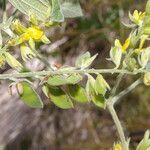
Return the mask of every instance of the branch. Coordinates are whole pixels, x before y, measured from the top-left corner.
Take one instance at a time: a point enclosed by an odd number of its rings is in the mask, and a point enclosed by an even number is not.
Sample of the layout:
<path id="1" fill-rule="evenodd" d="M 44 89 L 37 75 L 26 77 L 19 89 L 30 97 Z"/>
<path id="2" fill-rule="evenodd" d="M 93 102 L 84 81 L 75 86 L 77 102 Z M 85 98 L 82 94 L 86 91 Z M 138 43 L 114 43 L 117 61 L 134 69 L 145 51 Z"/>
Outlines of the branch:
<path id="1" fill-rule="evenodd" d="M 77 69 L 75 70 L 57 70 L 51 71 L 53 70 L 45 71 L 30 72 L 20 73 L 4 74 L 0 74 L 0 80 L 5 80 L 11 78 L 24 78 L 31 77 L 38 78 L 42 76 L 54 75 L 59 74 L 72 74 L 76 73 L 83 74 L 89 73 L 90 74 L 117 74 L 121 73 L 122 74 L 128 74 L 133 75 L 137 74 L 142 73 L 150 72 L 150 69 L 139 70 L 132 72 L 128 71 L 128 70 L 112 69 L 89 69 L 81 70 Z"/>
<path id="2" fill-rule="evenodd" d="M 121 142 L 123 150 L 129 150 L 128 146 L 128 142 L 126 140 L 122 126 L 116 112 L 114 109 L 113 104 L 109 103 L 108 103 L 107 107 L 113 119 L 117 129 Z"/>
<path id="3" fill-rule="evenodd" d="M 134 89 L 136 89 L 134 88 L 143 82 L 141 81 L 143 80 L 139 79 L 137 80 L 127 88 L 121 92 L 116 96 L 114 97 L 112 101 L 113 101 L 113 105 L 114 104 L 121 98 L 130 92 Z"/>

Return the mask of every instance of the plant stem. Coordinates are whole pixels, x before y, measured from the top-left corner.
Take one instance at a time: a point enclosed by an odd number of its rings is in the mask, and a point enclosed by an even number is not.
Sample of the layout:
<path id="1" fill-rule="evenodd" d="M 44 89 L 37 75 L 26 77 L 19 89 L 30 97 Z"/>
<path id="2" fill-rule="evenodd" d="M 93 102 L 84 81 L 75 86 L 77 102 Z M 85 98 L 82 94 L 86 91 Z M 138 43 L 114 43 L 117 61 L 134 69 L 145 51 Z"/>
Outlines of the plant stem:
<path id="1" fill-rule="evenodd" d="M 129 149 L 128 144 L 126 140 L 122 126 L 120 121 L 118 117 L 114 108 L 114 104 L 121 98 L 125 95 L 132 91 L 135 87 L 139 85 L 142 81 L 143 80 L 139 79 L 137 80 L 127 88 L 121 92 L 116 96 L 114 98 L 113 95 L 110 99 L 109 101 L 108 99 L 107 106 L 107 107 L 113 119 L 117 129 L 120 139 L 122 144 L 123 150 L 127 150 Z"/>
<path id="2" fill-rule="evenodd" d="M 11 78 L 9 77 L 18 78 L 23 78 L 30 77 L 39 78 L 41 76 L 55 75 L 58 74 L 76 74 L 74 73 L 85 74 L 87 73 L 92 74 L 96 74 L 100 73 L 102 74 L 106 73 L 113 74 L 120 74 L 118 73 L 127 74 L 134 75 L 136 74 L 150 72 L 150 69 L 139 70 L 132 72 L 126 70 L 112 69 L 88 69 L 82 70 L 78 69 L 72 70 L 63 70 L 59 69 L 61 70 L 57 70 L 51 71 L 53 70 L 45 71 L 29 72 L 20 73 L 4 74 L 0 74 L 0 80 L 3 80 Z"/>
<path id="3" fill-rule="evenodd" d="M 134 89 L 135 89 L 135 87 L 139 85 L 139 84 L 143 82 L 141 81 L 143 80 L 139 79 L 137 80 L 124 90 L 117 95 L 112 99 L 114 105 L 117 101 L 118 103 L 118 100 L 130 92 Z"/>
<path id="4" fill-rule="evenodd" d="M 6 12 L 6 0 L 3 0 L 3 22 L 5 22 L 7 17 Z"/>
<path id="5" fill-rule="evenodd" d="M 113 88 L 111 92 L 111 96 L 113 97 L 116 93 L 122 79 L 124 75 L 125 74 L 119 74 L 117 78 L 117 80 L 114 87 Z"/>
<path id="6" fill-rule="evenodd" d="M 126 140 L 122 126 L 118 117 L 115 110 L 114 109 L 113 105 L 111 104 L 113 103 L 109 103 L 107 106 L 108 109 L 112 117 L 117 129 L 121 142 L 123 150 L 129 150 L 127 141 Z"/>

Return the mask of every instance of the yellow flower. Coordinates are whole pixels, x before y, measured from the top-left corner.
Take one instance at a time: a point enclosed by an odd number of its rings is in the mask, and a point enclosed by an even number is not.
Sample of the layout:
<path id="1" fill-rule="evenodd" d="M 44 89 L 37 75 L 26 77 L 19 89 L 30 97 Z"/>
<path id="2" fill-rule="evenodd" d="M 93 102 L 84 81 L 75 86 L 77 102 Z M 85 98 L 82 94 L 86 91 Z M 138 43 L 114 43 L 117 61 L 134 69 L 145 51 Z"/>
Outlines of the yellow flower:
<path id="1" fill-rule="evenodd" d="M 115 47 L 120 48 L 121 49 L 123 53 L 125 53 L 130 44 L 130 36 L 129 39 L 128 37 L 123 45 L 121 44 L 120 40 L 116 39 L 115 42 Z"/>
<path id="2" fill-rule="evenodd" d="M 21 55 L 24 61 L 28 60 L 26 59 L 30 59 L 36 56 L 35 55 L 33 51 L 34 49 L 35 51 L 35 43 L 38 42 L 42 42 L 46 44 L 49 44 L 50 42 L 48 38 L 46 36 L 43 29 L 38 25 L 38 22 L 36 18 L 32 15 L 30 17 L 29 23 L 30 21 L 30 25 L 29 27 L 25 27 L 25 26 L 21 24 L 19 20 L 16 20 L 13 22 L 12 29 L 17 35 L 13 38 L 8 41 L 8 45 L 11 46 L 22 45 L 20 49 L 21 51 Z M 26 44 L 27 42 L 29 45 L 29 47 L 25 46 Z"/>
<path id="3" fill-rule="evenodd" d="M 31 39 L 35 42 L 42 42 L 46 43 L 46 44 L 50 42 L 46 36 L 43 29 L 41 28 L 37 25 L 30 24 L 32 25 L 27 28 L 23 26 L 20 22 L 21 21 L 16 20 L 16 22 L 15 20 L 12 26 L 12 30 L 17 33 L 18 37 L 16 37 L 12 39 L 7 43 L 11 46 L 13 46 L 18 45 L 22 43 L 29 42 L 30 38 Z"/>
<path id="4" fill-rule="evenodd" d="M 114 148 L 112 149 L 115 150 L 123 150 L 121 144 L 115 144 Z"/>
<path id="5" fill-rule="evenodd" d="M 42 36 L 44 35 L 44 31 L 41 31 L 43 30 L 38 27 L 38 26 L 35 26 L 27 28 L 26 32 L 23 34 L 22 35 L 20 38 L 24 41 L 22 42 L 26 41 L 30 41 L 28 40 L 32 39 L 37 42 L 41 41 Z"/>
<path id="6" fill-rule="evenodd" d="M 142 23 L 145 16 L 145 12 L 138 12 L 136 9 L 133 13 L 133 15 L 129 14 L 129 16 L 132 22 L 133 22 L 138 25 L 140 25 Z"/>

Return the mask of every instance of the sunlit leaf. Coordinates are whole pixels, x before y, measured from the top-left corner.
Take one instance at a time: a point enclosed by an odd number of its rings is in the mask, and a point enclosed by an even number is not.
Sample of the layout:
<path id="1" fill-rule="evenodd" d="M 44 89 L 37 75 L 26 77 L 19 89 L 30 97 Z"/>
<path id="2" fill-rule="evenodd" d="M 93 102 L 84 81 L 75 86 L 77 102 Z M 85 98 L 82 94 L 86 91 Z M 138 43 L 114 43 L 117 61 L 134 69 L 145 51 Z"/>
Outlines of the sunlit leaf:
<path id="1" fill-rule="evenodd" d="M 138 56 L 138 58 L 139 64 L 143 67 L 141 68 L 145 68 L 148 63 L 150 56 L 150 48 L 146 48 L 148 49 L 144 49 Z"/>
<path id="2" fill-rule="evenodd" d="M 148 72 L 144 74 L 144 84 L 148 86 L 150 86 L 150 72 Z"/>
<path id="3" fill-rule="evenodd" d="M 75 66 L 79 68 L 83 68 L 82 69 L 86 68 L 90 66 L 97 56 L 97 54 L 92 57 L 91 56 L 89 52 L 86 52 L 86 53 L 80 56 L 79 55 L 79 59 L 78 57 L 75 63 Z"/>
<path id="4" fill-rule="evenodd" d="M 49 85 L 56 86 L 67 84 L 75 84 L 81 81 L 82 80 L 82 76 L 78 74 L 73 74 L 69 75 L 58 75 L 50 76 L 47 82 Z"/>
<path id="5" fill-rule="evenodd" d="M 105 99 L 103 95 L 100 94 L 96 95 L 98 94 L 93 94 L 92 97 L 92 102 L 97 106 L 103 108 L 105 107 Z"/>
<path id="6" fill-rule="evenodd" d="M 20 97 L 23 102 L 28 106 L 32 107 L 33 108 L 43 108 L 43 104 L 39 96 L 31 86 L 29 83 L 25 82 L 21 82 L 20 85 L 20 87 L 18 87 L 20 91 L 23 91 L 20 93 Z"/>
<path id="7" fill-rule="evenodd" d="M 44 21 L 50 17 L 50 13 L 51 9 L 50 2 L 49 4 L 48 0 L 9 0 L 9 1 L 15 8 L 19 10 L 23 13 L 27 15 L 34 14 L 38 19 L 39 20 Z"/>
<path id="8" fill-rule="evenodd" d="M 150 15 L 150 0 L 148 0 L 147 3 L 146 8 L 146 12 L 145 10 L 146 14 Z"/>
<path id="9" fill-rule="evenodd" d="M 96 92 L 99 94 L 103 95 L 103 97 L 106 93 L 107 89 L 110 89 L 110 87 L 103 77 L 103 76 L 99 74 L 96 79 L 95 88 Z"/>
<path id="10" fill-rule="evenodd" d="M 135 150 L 150 150 L 150 132 L 148 129 L 145 133 L 144 137 L 137 147 L 137 149 Z"/>
<path id="11" fill-rule="evenodd" d="M 62 9 L 61 9 L 59 0 L 52 0 L 52 9 L 51 20 L 56 22 L 60 22 L 64 21 L 64 16 L 62 12 Z"/>
<path id="12" fill-rule="evenodd" d="M 54 87 L 46 86 L 42 88 L 44 89 L 43 90 L 46 95 L 56 106 L 60 108 L 65 109 L 73 108 L 73 104 L 70 98 L 61 88 L 57 87 Z"/>
<path id="13" fill-rule="evenodd" d="M 92 98 L 91 98 L 93 94 L 96 94 L 95 87 L 95 82 L 96 82 L 94 78 L 90 75 L 88 73 L 88 79 L 86 84 L 86 88 L 85 88 L 87 96 L 88 96 L 88 101 L 91 101 Z"/>
<path id="14" fill-rule="evenodd" d="M 88 100 L 85 89 L 79 85 L 69 85 L 69 92 L 72 98 L 78 102 L 83 103 L 87 102 Z"/>
<path id="15" fill-rule="evenodd" d="M 61 6 L 62 12 L 66 19 L 67 18 L 71 18 L 83 16 L 82 10 L 80 4 L 78 0 L 60 0 L 61 2 Z"/>
<path id="16" fill-rule="evenodd" d="M 122 50 L 120 48 L 114 47 L 112 49 L 111 47 L 110 53 L 110 57 L 112 61 L 116 66 L 117 69 L 120 65 L 122 56 Z"/>

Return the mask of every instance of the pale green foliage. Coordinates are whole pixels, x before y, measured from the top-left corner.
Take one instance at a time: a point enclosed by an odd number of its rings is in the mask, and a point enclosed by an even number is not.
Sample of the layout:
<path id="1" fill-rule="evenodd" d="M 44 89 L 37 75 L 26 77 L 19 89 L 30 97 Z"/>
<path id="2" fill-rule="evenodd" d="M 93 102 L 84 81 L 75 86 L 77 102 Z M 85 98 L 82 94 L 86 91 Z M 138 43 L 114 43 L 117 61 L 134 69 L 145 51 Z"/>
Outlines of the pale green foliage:
<path id="1" fill-rule="evenodd" d="M 79 59 L 78 57 L 75 64 L 75 66 L 78 68 L 84 69 L 90 66 L 97 56 L 97 54 L 91 57 L 90 53 L 88 52 L 86 52 L 86 53 L 80 56 L 79 55 Z"/>
<path id="2" fill-rule="evenodd" d="M 43 59 L 36 48 L 39 42 L 43 44 L 49 44 L 50 40 L 46 37 L 45 28 L 57 25 L 64 21 L 65 18 L 70 18 L 83 16 L 80 4 L 78 0 L 9 0 L 10 3 L 17 9 L 24 14 L 28 16 L 29 20 L 28 26 L 24 26 L 19 20 L 13 20 L 14 16 L 4 20 L 0 25 L 0 67 L 4 66 L 6 62 L 14 69 L 18 70 L 18 74 L 6 74 L 0 75 L 0 79 L 9 79 L 12 83 L 16 85 L 19 96 L 26 105 L 33 108 L 43 108 L 43 103 L 40 98 L 31 85 L 33 81 L 30 77 L 39 79 L 42 90 L 46 97 L 52 101 L 57 107 L 64 109 L 69 109 L 74 107 L 73 102 L 85 103 L 90 102 L 99 107 L 104 109 L 107 108 L 112 116 L 117 128 L 120 137 L 121 143 L 120 147 L 124 150 L 129 150 L 129 143 L 126 139 L 122 128 L 120 122 L 114 109 L 114 105 L 118 99 L 128 93 L 138 85 L 141 83 L 141 80 L 132 84 L 132 85 L 118 94 L 116 89 L 119 87 L 120 79 L 117 79 L 117 84 L 111 89 L 109 85 L 101 73 L 109 73 L 111 74 L 116 73 L 122 75 L 127 73 L 133 75 L 138 74 L 144 75 L 144 82 L 148 87 L 150 84 L 150 70 L 147 69 L 150 62 L 150 47 L 145 44 L 150 38 L 150 0 L 148 0 L 145 12 L 140 12 L 136 10 L 132 13 L 129 12 L 130 24 L 124 24 L 128 27 L 132 28 L 132 31 L 123 44 L 119 39 L 116 39 L 110 51 L 110 59 L 115 66 L 111 69 L 88 69 L 96 58 L 97 54 L 93 56 L 88 52 L 78 57 L 74 66 L 70 66 L 57 68 L 48 68 L 47 70 L 34 72 L 30 71 L 28 72 L 24 72 L 25 68 L 22 63 L 17 60 L 10 52 L 10 47 L 20 46 L 20 50 L 23 61 L 26 62 L 34 57 L 38 58 L 49 66 L 47 60 Z M 136 150 L 150 150 L 150 146 L 149 131 L 147 131 L 143 139 L 138 146 Z M 3 32 L 7 33 L 7 40 L 3 40 Z M 82 81 L 86 75 L 87 79 L 85 80 L 86 84 L 84 88 Z"/>
<path id="3" fill-rule="evenodd" d="M 50 76 L 48 80 L 47 81 L 48 84 L 52 86 L 58 86 L 68 84 L 76 84 L 82 80 L 82 76 L 78 74 L 72 74 L 70 75 L 58 75 Z"/>
<path id="4" fill-rule="evenodd" d="M 110 56 L 111 60 L 116 66 L 117 69 L 120 65 L 122 56 L 122 52 L 120 48 L 114 47 L 112 48 L 111 48 L 110 52 Z"/>
<path id="5" fill-rule="evenodd" d="M 150 130 L 146 131 L 144 137 L 137 147 L 137 149 L 135 150 L 150 150 L 150 131 L 148 131 Z"/>
<path id="6" fill-rule="evenodd" d="M 37 20 L 44 21 L 49 21 L 60 22 L 64 21 L 64 18 L 68 18 L 79 17 L 83 15 L 82 12 L 79 1 L 75 1 L 71 0 L 70 1 L 62 0 L 49 0 L 51 1 L 45 0 L 18 0 L 9 0 L 11 4 L 23 13 L 27 15 L 33 14 L 39 19 Z"/>
<path id="7" fill-rule="evenodd" d="M 73 108 L 73 104 L 70 98 L 60 87 L 44 86 L 43 89 L 44 93 L 46 94 L 48 98 L 50 98 L 53 103 L 58 107 L 64 109 L 66 109 Z"/>
<path id="8" fill-rule="evenodd" d="M 87 95 L 85 90 L 82 86 L 78 85 L 69 85 L 68 89 L 69 87 L 69 93 L 72 99 L 78 102 L 83 103 L 87 102 L 88 100 Z"/>
<path id="9" fill-rule="evenodd" d="M 50 17 L 51 7 L 50 3 L 46 0 L 31 0 L 33 1 L 29 0 L 9 0 L 10 4 L 11 2 L 13 6 L 18 9 L 23 13 L 27 15 L 34 14 L 39 20 L 44 21 L 48 19 Z"/>
<path id="10" fill-rule="evenodd" d="M 25 82 L 21 82 L 17 84 L 17 90 L 19 91 L 18 93 L 22 101 L 28 106 L 34 108 L 43 108 L 43 103 L 39 96 L 31 86 L 29 83 Z"/>

